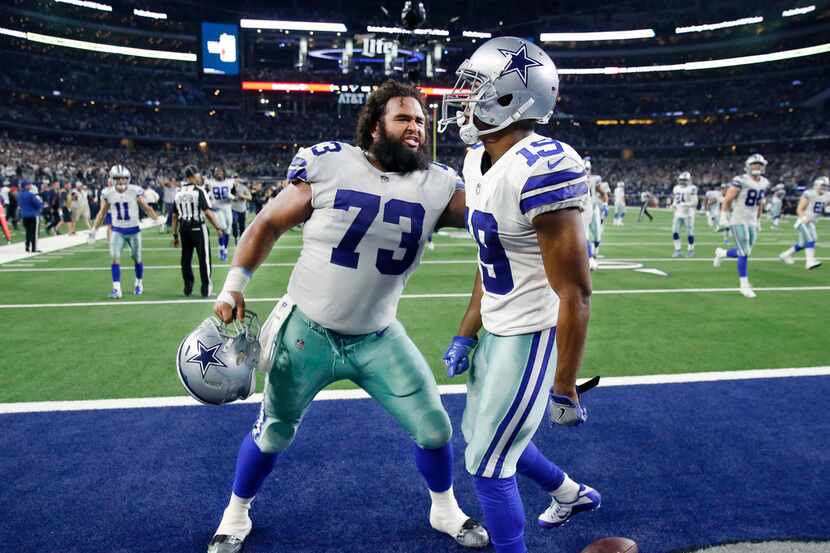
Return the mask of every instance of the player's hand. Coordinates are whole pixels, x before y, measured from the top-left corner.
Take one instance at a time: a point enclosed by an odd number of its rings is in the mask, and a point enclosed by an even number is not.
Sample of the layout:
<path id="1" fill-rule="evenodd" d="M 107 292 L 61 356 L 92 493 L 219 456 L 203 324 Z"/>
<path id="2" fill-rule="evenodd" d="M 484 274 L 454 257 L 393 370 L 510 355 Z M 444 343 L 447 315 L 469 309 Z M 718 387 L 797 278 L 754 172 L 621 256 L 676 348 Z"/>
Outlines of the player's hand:
<path id="1" fill-rule="evenodd" d="M 178 248 L 180 243 L 178 237 L 173 237 L 172 245 L 174 248 Z"/>
<path id="2" fill-rule="evenodd" d="M 96 233 L 94 230 L 90 230 L 87 240 L 88 245 L 94 245 L 96 240 Z"/>
<path id="3" fill-rule="evenodd" d="M 726 230 L 729 226 L 728 217 L 726 213 L 722 213 L 719 218 L 718 225 L 718 231 Z"/>
<path id="4" fill-rule="evenodd" d="M 574 389 L 571 394 L 566 395 L 562 394 L 550 393 L 548 410 L 551 423 L 566 426 L 575 426 L 581 424 L 587 420 L 587 409 L 581 405 L 578 393 Z"/>
<path id="5" fill-rule="evenodd" d="M 448 377 L 452 378 L 465 372 L 469 367 L 469 352 L 478 344 L 476 339 L 460 336 L 454 336 L 443 358 L 443 362 L 446 368 Z"/>
<path id="6" fill-rule="evenodd" d="M 213 308 L 214 314 L 222 320 L 226 324 L 231 322 L 235 317 L 240 321 L 244 321 L 245 303 L 243 295 L 239 292 L 227 292 L 223 291 L 218 296 Z"/>

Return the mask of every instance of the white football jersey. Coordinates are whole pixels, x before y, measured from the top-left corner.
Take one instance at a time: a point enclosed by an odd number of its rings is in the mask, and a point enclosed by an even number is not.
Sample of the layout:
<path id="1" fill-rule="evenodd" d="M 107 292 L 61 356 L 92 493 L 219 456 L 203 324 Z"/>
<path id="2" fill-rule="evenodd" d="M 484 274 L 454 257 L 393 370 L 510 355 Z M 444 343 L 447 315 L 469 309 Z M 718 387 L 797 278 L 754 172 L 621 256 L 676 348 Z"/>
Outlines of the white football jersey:
<path id="1" fill-rule="evenodd" d="M 466 185 L 467 227 L 478 245 L 479 268 L 483 287 L 481 311 L 483 325 L 486 330 L 497 335 L 518 335 L 542 330 L 556 325 L 559 299 L 550 286 L 545 271 L 536 232 L 531 221 L 539 214 L 571 207 L 582 208 L 589 204 L 588 183 L 582 159 L 570 145 L 533 133 L 511 148 L 482 174 L 482 162 L 485 150 L 482 144 L 475 145 L 466 155 L 463 172 Z"/>
<path id="2" fill-rule="evenodd" d="M 288 170 L 287 179 L 309 182 L 312 193 L 312 215 L 303 227 L 303 242 L 299 259 L 290 276 L 288 292 L 301 310 L 310 318 L 324 327 L 345 334 L 363 334 L 382 330 L 394 321 L 399 300 L 407 280 L 419 263 L 425 244 L 456 190 L 464 187 L 458 174 L 448 167 L 434 163 L 426 170 L 404 174 L 380 171 L 370 163 L 361 149 L 341 142 L 327 142 L 299 150 Z"/>
<path id="3" fill-rule="evenodd" d="M 825 192 L 820 195 L 813 189 L 808 189 L 803 193 L 802 198 L 806 198 L 808 202 L 805 215 L 811 221 L 815 221 L 825 214 L 825 210 L 830 203 L 830 193 Z"/>
<path id="4" fill-rule="evenodd" d="M 587 183 L 589 190 L 589 195 L 592 206 L 599 208 L 603 203 L 603 202 L 598 189 L 603 189 L 602 176 L 592 174 L 587 176 Z"/>
<path id="5" fill-rule="evenodd" d="M 719 190 L 710 190 L 706 192 L 705 197 L 708 201 L 708 209 L 713 210 L 717 208 L 718 210 L 723 201 L 723 193 Z"/>
<path id="6" fill-rule="evenodd" d="M 698 200 L 697 192 L 697 188 L 694 184 L 684 185 L 679 184 L 674 186 L 673 191 L 673 205 L 675 212 L 675 216 L 682 217 L 688 217 L 694 215 Z"/>
<path id="7" fill-rule="evenodd" d="M 615 205 L 625 205 L 625 191 L 624 187 L 617 186 L 614 190 Z"/>
<path id="8" fill-rule="evenodd" d="M 760 206 L 770 182 L 765 177 L 761 175 L 757 181 L 750 175 L 745 174 L 736 177 L 731 181 L 730 186 L 738 188 L 740 190 L 732 204 L 732 210 L 729 221 L 731 225 L 742 224 L 755 224 L 758 219 L 758 206 Z"/>
<path id="9" fill-rule="evenodd" d="M 235 198 L 232 192 L 234 183 L 233 180 L 228 178 L 221 180 L 206 178 L 205 181 L 205 188 L 210 193 L 213 206 L 217 208 L 222 207 L 230 207 L 232 202 Z"/>
<path id="10" fill-rule="evenodd" d="M 136 198 L 143 196 L 144 191 L 141 187 L 134 185 L 128 185 L 127 189 L 123 192 L 119 192 L 113 187 L 106 188 L 102 194 L 102 199 L 106 201 L 109 205 L 109 212 L 111 216 L 113 230 L 125 234 L 131 234 L 139 232 L 139 206 Z"/>

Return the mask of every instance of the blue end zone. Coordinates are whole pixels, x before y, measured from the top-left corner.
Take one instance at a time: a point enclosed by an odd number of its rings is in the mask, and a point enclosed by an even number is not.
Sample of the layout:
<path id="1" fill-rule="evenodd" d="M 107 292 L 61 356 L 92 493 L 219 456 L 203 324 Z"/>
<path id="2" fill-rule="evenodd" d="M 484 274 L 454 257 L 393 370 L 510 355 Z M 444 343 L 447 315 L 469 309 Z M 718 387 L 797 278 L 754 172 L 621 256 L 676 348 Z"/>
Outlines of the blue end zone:
<path id="1" fill-rule="evenodd" d="M 808 377 L 765 380 L 600 388 L 588 394 L 589 423 L 576 429 L 542 427 L 536 437 L 537 446 L 573 476 L 603 493 L 603 507 L 596 513 L 581 515 L 559 530 L 538 529 L 534 519 L 547 505 L 546 496 L 529 480 L 519 478 L 527 513 L 527 539 L 530 552 L 575 552 L 602 536 L 621 535 L 635 539 L 644 552 L 655 553 L 738 540 L 789 539 L 830 539 L 830 439 L 830 418 L 827 413 L 830 377 Z M 219 408 L 205 407 L 0 415 L 0 537 L 7 550 L 19 553 L 149 551 L 203 552 L 228 499 L 239 442 L 256 418 L 257 406 L 243 405 Z M 431 531 L 427 523 L 428 496 L 415 467 L 408 438 L 374 402 L 365 400 L 315 402 L 290 450 L 280 460 L 253 507 L 254 528 L 245 551 L 340 552 L 431 552 L 462 551 L 448 538 Z M 456 449 L 456 490 L 461 504 L 473 517 L 480 514 L 463 463 L 463 440 L 458 429 L 453 441 Z M 443 397 L 457 430 L 464 396 Z"/>

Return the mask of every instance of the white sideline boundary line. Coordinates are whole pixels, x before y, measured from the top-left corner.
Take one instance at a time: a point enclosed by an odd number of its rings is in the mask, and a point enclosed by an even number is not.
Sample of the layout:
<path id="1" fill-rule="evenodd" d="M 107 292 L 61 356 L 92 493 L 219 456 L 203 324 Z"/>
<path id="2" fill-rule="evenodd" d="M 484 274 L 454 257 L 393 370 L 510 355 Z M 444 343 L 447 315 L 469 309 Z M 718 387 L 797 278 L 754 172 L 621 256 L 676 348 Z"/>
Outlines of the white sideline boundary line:
<path id="1" fill-rule="evenodd" d="M 0 310 L 7 309 L 61 308 L 78 307 L 107 307 L 153 305 L 215 303 L 215 298 L 209 298 L 198 299 L 156 300 L 115 301 L 54 303 L 26 304 L 0 304 Z M 739 288 L 730 288 L 641 289 L 594 290 L 592 295 L 627 295 L 650 294 L 699 293 L 721 293 L 738 292 Z M 756 292 L 782 292 L 830 291 L 830 286 L 802 286 L 800 287 L 753 287 Z M 403 294 L 400 299 L 434 299 L 469 298 L 470 292 L 462 293 L 412 294 Z M 281 297 L 263 297 L 261 298 L 246 298 L 246 303 L 275 303 Z"/>
<path id="2" fill-rule="evenodd" d="M 830 375 L 830 365 L 817 367 L 787 368 L 733 371 L 616 377 L 604 377 L 601 382 L 601 387 L 614 387 L 638 385 L 650 385 L 780 378 L 826 376 Z M 170 397 L 61 401 L 27 402 L 0 404 L 0 415 L 29 413 L 148 408 L 204 406 L 189 396 Z M 369 395 L 361 389 L 351 390 L 323 390 L 316 395 L 313 401 L 347 400 L 352 399 L 369 399 Z M 466 385 L 461 384 L 438 385 L 440 395 L 466 394 Z M 262 400 L 262 393 L 258 393 L 236 404 L 259 404 Z"/>

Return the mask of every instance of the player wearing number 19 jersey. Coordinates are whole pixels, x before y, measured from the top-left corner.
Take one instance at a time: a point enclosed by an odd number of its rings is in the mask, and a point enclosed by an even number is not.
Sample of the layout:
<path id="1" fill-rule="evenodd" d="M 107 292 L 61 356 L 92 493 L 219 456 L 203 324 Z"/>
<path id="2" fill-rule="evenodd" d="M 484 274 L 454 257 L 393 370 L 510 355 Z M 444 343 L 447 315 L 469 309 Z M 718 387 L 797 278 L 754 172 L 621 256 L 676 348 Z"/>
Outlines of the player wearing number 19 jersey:
<path id="1" fill-rule="evenodd" d="M 728 226 L 736 243 L 736 247 L 728 250 L 721 248 L 716 249 L 713 263 L 715 267 L 720 266 L 722 260 L 727 257 L 737 259 L 737 264 L 741 294 L 748 298 L 757 297 L 748 279 L 748 258 L 757 239 L 760 215 L 764 197 L 770 183 L 763 175 L 767 162 L 760 154 L 753 154 L 745 162 L 745 174 L 734 177 L 726 193 L 722 208 L 719 225 L 722 228 Z"/>
<path id="2" fill-rule="evenodd" d="M 452 485 L 451 426 L 430 367 L 396 318 L 397 305 L 406 282 L 419 263 L 428 237 L 439 225 L 464 226 L 464 187 L 454 170 L 428 161 L 425 128 L 426 122 L 424 100 L 415 87 L 388 81 L 372 93 L 358 120 L 358 147 L 332 141 L 299 151 L 289 167 L 287 177 L 291 184 L 260 212 L 237 245 L 232 268 L 214 310 L 227 323 L 235 313 L 240 318 L 244 299 L 241 293 L 252 271 L 267 257 L 277 237 L 303 221 L 303 246 L 289 281 L 288 294 L 278 304 L 272 321 L 281 311 L 286 313 L 279 331 L 263 348 L 276 351 L 267 375 L 259 420 L 240 448 L 232 497 L 207 551 L 221 553 L 237 552 L 252 527 L 248 512 L 255 494 L 274 465 L 277 455 L 289 447 L 305 413 L 316 393 L 337 380 L 351 380 L 378 401 L 406 431 L 414 443 L 416 464 L 426 482 L 432 501 L 429 519 L 432 527 L 455 538 L 462 546 L 485 547 L 489 541 L 484 527 L 466 516 L 455 501 Z M 366 482 L 367 494 L 384 491 L 373 482 Z"/>
<path id="3" fill-rule="evenodd" d="M 460 136 L 467 144 L 474 143 L 464 162 L 468 230 L 477 245 L 479 263 L 470 304 L 443 360 L 451 377 L 469 369 L 466 404 L 462 428 L 467 445 L 465 453 L 466 468 L 472 477 L 496 553 L 526 553 L 523 508 L 516 481 L 516 471 L 532 479 L 550 496 L 550 507 L 539 516 L 538 523 L 544 527 L 560 526 L 576 513 L 596 509 L 601 501 L 597 491 L 577 483 L 542 455 L 531 440 L 541 421 L 550 398 L 552 422 L 574 426 L 587 418 L 574 385 L 584 349 L 590 305 L 590 277 L 581 209 L 587 205 L 589 181 L 582 158 L 568 145 L 532 132 L 536 123 L 550 119 L 558 92 L 558 77 L 553 62 L 539 46 L 515 37 L 500 37 L 486 42 L 458 70 L 459 79 L 452 93 L 444 97 L 442 127 L 453 121 L 460 125 Z M 450 109 L 463 109 L 460 117 L 449 117 Z M 467 356 L 475 348 L 471 362 Z"/>

